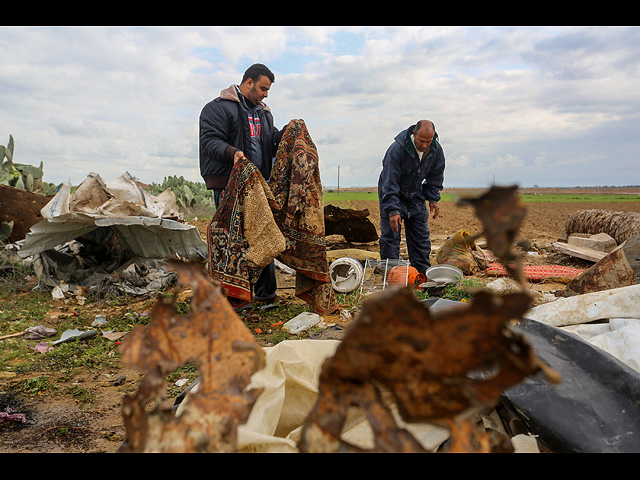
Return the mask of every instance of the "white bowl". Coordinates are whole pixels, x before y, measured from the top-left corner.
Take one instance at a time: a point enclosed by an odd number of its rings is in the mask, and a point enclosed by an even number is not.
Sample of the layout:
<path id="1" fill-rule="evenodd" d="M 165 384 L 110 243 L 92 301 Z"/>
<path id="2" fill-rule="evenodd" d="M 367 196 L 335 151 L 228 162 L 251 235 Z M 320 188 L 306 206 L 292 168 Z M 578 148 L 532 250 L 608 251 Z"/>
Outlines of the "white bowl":
<path id="1" fill-rule="evenodd" d="M 429 281 L 446 284 L 456 283 L 463 279 L 464 274 L 460 269 L 451 265 L 443 264 L 430 267 L 426 271 L 427 280 Z"/>

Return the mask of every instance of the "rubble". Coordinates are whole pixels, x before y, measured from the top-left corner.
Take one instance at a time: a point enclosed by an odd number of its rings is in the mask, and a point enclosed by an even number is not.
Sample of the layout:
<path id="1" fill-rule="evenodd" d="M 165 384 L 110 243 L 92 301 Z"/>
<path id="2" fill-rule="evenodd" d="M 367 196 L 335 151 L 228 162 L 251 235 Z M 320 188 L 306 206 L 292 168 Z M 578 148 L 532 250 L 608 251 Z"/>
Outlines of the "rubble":
<path id="1" fill-rule="evenodd" d="M 169 191 L 155 197 L 144 191 L 128 172 L 105 183 L 98 174 L 91 173 L 73 193 L 68 181 L 41 210 L 43 219 L 31 227 L 18 253 L 21 258 L 32 257 L 41 289 L 53 289 L 63 282 L 70 291 L 85 286 L 109 293 L 139 295 L 157 292 L 176 278 L 165 269 L 164 258 L 206 259 L 207 247 L 196 227 L 170 219 L 174 216 L 175 199 Z"/>
<path id="2" fill-rule="evenodd" d="M 615 287 L 621 287 L 639 284 L 640 275 L 640 234 L 628 239 L 621 245 L 602 257 L 597 263 L 567 284 L 563 296 L 568 296 L 605 290 Z"/>
<path id="3" fill-rule="evenodd" d="M 365 210 L 343 209 L 333 205 L 326 205 L 324 208 L 324 215 L 325 235 L 333 235 L 338 234 L 343 235 L 347 242 L 352 242 L 365 243 L 378 240 L 377 230 L 375 226 L 369 219 L 369 210 Z"/>

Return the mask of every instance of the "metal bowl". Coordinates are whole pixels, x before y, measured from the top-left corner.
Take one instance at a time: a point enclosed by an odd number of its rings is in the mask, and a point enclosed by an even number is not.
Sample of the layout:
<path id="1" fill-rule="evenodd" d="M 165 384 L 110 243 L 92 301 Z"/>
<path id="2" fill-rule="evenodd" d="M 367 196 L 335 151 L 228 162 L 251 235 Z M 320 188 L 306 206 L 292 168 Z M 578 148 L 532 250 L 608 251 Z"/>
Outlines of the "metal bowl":
<path id="1" fill-rule="evenodd" d="M 458 268 L 451 265 L 443 264 L 430 267 L 426 271 L 427 281 L 436 282 L 440 284 L 451 284 L 459 282 L 464 276 L 463 272 Z"/>

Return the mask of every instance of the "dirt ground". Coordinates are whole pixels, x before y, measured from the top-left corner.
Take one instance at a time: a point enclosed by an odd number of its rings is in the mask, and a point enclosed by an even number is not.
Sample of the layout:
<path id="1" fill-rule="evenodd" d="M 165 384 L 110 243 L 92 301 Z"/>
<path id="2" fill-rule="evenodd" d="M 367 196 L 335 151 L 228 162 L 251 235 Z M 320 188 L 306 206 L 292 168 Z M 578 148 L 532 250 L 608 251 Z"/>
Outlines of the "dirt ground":
<path id="1" fill-rule="evenodd" d="M 19 425 L 15 422 L 0 423 L 0 453 L 59 453 L 116 452 L 124 440 L 124 428 L 121 415 L 121 400 L 125 394 L 135 392 L 140 373 L 120 366 L 109 371 L 94 373 L 87 373 L 73 379 L 73 383 L 95 392 L 95 401 L 88 406 L 80 407 L 72 398 L 49 395 L 38 397 L 16 399 L 12 410 L 27 413 L 29 422 Z M 611 210 L 640 212 L 640 202 L 622 202 L 618 203 L 526 203 L 527 215 L 518 238 L 529 240 L 532 248 L 540 253 L 535 256 L 525 256 L 525 263 L 543 263 L 563 264 L 579 268 L 588 268 L 590 263 L 568 258 L 553 251 L 551 244 L 560 237 L 565 218 L 574 211 L 594 208 Z M 461 229 L 476 233 L 482 229 L 471 207 L 458 207 L 454 202 L 441 202 L 440 217 L 429 221 L 434 250 L 449 236 Z M 370 219 L 379 227 L 377 202 L 363 202 L 350 207 L 358 209 L 368 208 L 370 212 Z M 0 371 L 0 401 L 6 394 L 6 385 L 20 378 Z M 290 282 L 279 276 L 279 296 L 291 297 Z M 153 301 L 146 300 L 133 307 L 138 311 L 150 310 Z M 552 291 L 564 286 L 551 284 L 536 286 L 540 291 Z M 377 242 L 359 247 L 377 250 Z M 121 385 L 114 384 L 113 380 L 125 376 Z M 589 188 L 586 193 L 605 193 Z M 640 194 L 640 188 L 626 192 Z M 198 225 L 203 233 L 207 225 Z M 614 193 L 621 193 L 618 188 Z M 45 372 L 52 375 L 56 372 Z"/>

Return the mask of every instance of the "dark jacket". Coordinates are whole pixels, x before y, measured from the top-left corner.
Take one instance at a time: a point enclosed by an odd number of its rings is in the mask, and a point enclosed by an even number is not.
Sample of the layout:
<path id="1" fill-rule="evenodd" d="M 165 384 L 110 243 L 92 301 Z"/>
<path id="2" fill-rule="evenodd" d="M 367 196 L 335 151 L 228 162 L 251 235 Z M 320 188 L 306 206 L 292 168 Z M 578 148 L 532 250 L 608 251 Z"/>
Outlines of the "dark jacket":
<path id="1" fill-rule="evenodd" d="M 426 201 L 431 203 L 440 201 L 440 192 L 443 187 L 445 164 L 445 157 L 442 147 L 437 140 L 437 132 L 428 152 L 420 163 L 411 138 L 415 125 L 398 134 L 384 156 L 382 163 L 383 168 L 378 181 L 378 190 L 380 206 L 388 215 L 399 213 L 404 217 L 415 206 Z"/>
<path id="2" fill-rule="evenodd" d="M 200 115 L 199 124 L 199 150 L 200 172 L 208 188 L 225 188 L 233 165 L 233 155 L 238 150 L 242 150 L 250 161 L 257 165 L 261 165 L 260 171 L 264 178 L 268 180 L 271 172 L 272 161 L 282 134 L 278 129 L 274 127 L 273 117 L 268 106 L 262 103 L 261 122 L 261 129 L 262 161 L 255 161 L 251 157 L 251 141 L 249 125 L 246 115 L 242 114 L 242 108 L 236 87 L 232 85 L 221 92 L 220 96 L 205 105 Z"/>

